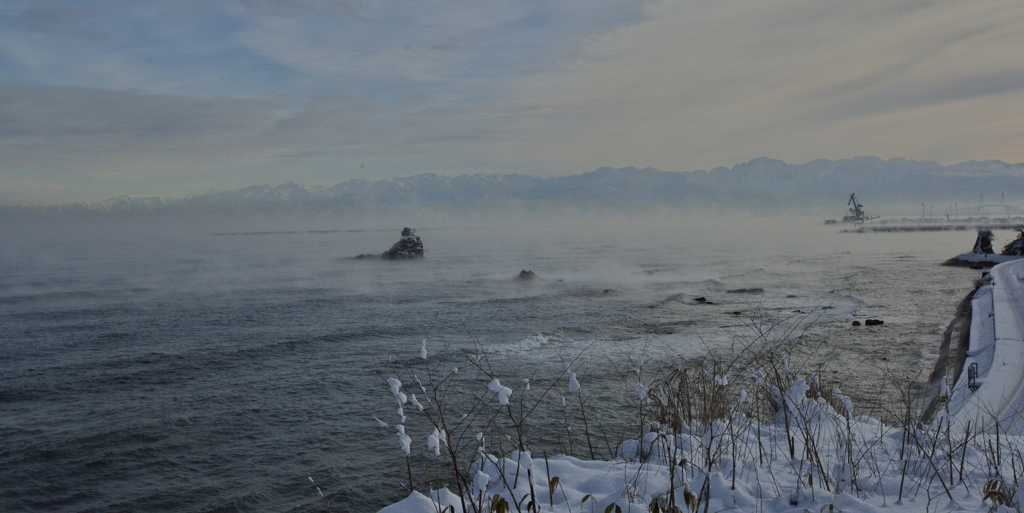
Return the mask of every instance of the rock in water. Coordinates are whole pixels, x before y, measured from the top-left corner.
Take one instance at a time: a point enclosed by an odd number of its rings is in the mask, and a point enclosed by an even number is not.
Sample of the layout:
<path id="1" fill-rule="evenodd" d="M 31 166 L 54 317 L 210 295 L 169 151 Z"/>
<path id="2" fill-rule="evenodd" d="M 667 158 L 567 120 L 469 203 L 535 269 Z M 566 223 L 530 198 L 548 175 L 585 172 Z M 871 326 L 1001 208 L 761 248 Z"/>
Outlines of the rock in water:
<path id="1" fill-rule="evenodd" d="M 1019 226 L 1015 229 L 1018 231 L 1018 237 L 1006 245 L 1002 251 L 1002 255 L 1013 256 L 1024 256 L 1024 226 Z"/>
<path id="2" fill-rule="evenodd" d="M 765 289 L 758 287 L 755 288 L 743 288 L 728 290 L 725 292 L 735 294 L 763 294 Z"/>
<path id="3" fill-rule="evenodd" d="M 381 255 L 382 258 L 392 260 L 424 258 L 424 252 L 423 244 L 420 238 L 415 235 L 415 230 L 407 227 L 402 230 L 400 241 L 399 239 L 392 247 Z"/>
<path id="4" fill-rule="evenodd" d="M 527 270 L 523 269 L 517 277 L 518 280 L 529 281 L 537 278 L 537 275 L 531 270 Z"/>
<path id="5" fill-rule="evenodd" d="M 975 245 L 972 252 L 978 254 L 993 254 L 994 252 L 992 245 L 994 238 L 992 231 L 985 229 L 979 229 Z"/>
<path id="6" fill-rule="evenodd" d="M 972 269 L 979 269 L 996 265 L 1005 262 L 1018 259 L 1024 256 L 1024 226 L 1019 226 L 1015 228 L 1018 232 L 1017 238 L 1005 245 L 1000 254 L 994 254 L 993 245 L 994 237 L 991 230 L 979 229 L 977 238 L 974 247 L 971 252 L 958 255 L 946 261 L 942 265 L 961 266 L 966 266 Z"/>

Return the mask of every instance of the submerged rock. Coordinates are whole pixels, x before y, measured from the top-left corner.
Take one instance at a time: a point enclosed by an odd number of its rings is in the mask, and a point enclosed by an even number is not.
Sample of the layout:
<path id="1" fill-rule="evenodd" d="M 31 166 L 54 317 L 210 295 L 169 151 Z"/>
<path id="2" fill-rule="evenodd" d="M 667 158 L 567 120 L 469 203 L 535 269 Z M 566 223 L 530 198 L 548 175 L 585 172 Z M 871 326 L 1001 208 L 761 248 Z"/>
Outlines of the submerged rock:
<path id="1" fill-rule="evenodd" d="M 728 290 L 725 292 L 736 294 L 763 294 L 765 289 L 758 287 L 755 288 L 743 288 Z"/>
<path id="2" fill-rule="evenodd" d="M 424 257 L 424 250 L 421 238 L 415 235 L 415 230 L 407 227 L 402 230 L 400 239 L 388 250 L 381 255 L 381 258 L 392 260 L 415 259 Z"/>
<path id="3" fill-rule="evenodd" d="M 884 324 L 884 321 L 876 319 L 868 319 L 863 323 L 867 326 L 873 326 L 880 325 Z"/>

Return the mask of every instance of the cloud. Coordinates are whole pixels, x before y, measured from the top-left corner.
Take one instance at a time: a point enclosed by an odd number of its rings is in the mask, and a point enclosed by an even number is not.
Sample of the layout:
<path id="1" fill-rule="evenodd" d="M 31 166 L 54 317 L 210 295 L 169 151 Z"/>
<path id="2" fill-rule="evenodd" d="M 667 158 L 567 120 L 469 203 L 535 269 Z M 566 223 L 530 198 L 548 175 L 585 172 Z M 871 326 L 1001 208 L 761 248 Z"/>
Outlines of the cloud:
<path id="1" fill-rule="evenodd" d="M 581 2 L 467 4 L 447 1 L 423 2 L 218 1 L 212 2 L 62 3 L 11 3 L 0 16 L 5 42 L 0 48 L 0 157 L 7 175 L 29 176 L 48 171 L 103 181 L 110 188 L 153 187 L 161 179 L 160 190 L 126 191 L 181 194 L 168 185 L 177 176 L 189 187 L 233 187 L 261 181 L 299 180 L 333 182 L 374 173 L 405 175 L 428 171 L 455 172 L 541 170 L 531 159 L 522 160 L 507 150 L 530 107 L 509 94 L 519 76 L 559 68 L 563 60 L 576 55 L 586 37 L 640 19 L 639 4 L 604 2 L 591 14 L 580 14 Z M 67 187 L 85 190 L 79 182 Z"/>
<path id="2" fill-rule="evenodd" d="M 827 2 L 791 0 L 778 2 L 730 1 L 665 3 L 651 9 L 646 23 L 624 27 L 593 42 L 573 70 L 524 85 L 529 89 L 556 91 L 536 98 L 549 109 L 543 121 L 572 136 L 547 144 L 539 137 L 540 154 L 575 162 L 648 165 L 668 169 L 692 169 L 726 165 L 766 154 L 798 163 L 820 157 L 838 158 L 864 154 L 950 161 L 982 158 L 1022 161 L 1021 149 L 1006 153 L 1006 137 L 1018 137 L 1003 131 L 975 135 L 1002 143 L 971 146 L 949 125 L 985 126 L 994 114 L 999 119 L 1021 118 L 1024 108 L 1019 70 L 1024 68 L 1024 39 L 1013 37 L 1024 21 L 1024 7 L 1008 0 L 979 6 L 950 2 Z"/>
<path id="3" fill-rule="evenodd" d="M 371 177 L 384 168 L 395 176 L 426 172 L 475 172 L 488 165 L 488 154 L 508 134 L 502 127 L 515 127 L 515 114 L 497 106 L 487 110 L 465 107 L 430 108 L 384 105 L 356 97 L 313 97 L 294 110 L 273 99 L 203 98 L 175 95 L 147 94 L 67 87 L 43 87 L 0 83 L 0 157 L 4 164 L 0 177 L 25 179 L 7 182 L 12 187 L 33 183 L 27 179 L 47 176 L 54 183 L 65 180 L 69 189 L 95 193 L 88 199 L 105 198 L 113 194 L 169 194 L 173 195 L 295 179 L 309 183 L 333 184 L 355 176 Z M 353 174 L 338 173 L 347 167 Z"/>
<path id="4" fill-rule="evenodd" d="M 149 178 L 161 174 L 187 174 L 188 163 L 205 158 L 229 157 L 255 135 L 273 128 L 275 105 L 270 101 L 227 98 L 200 99 L 181 96 L 137 94 L 93 89 L 0 84 L 0 149 L 7 170 L 26 168 L 80 170 L 94 175 L 122 178 Z"/>
<path id="5" fill-rule="evenodd" d="M 61 5 L 54 2 L 43 1 L 28 5 L 26 9 L 9 14 L 0 11 L 0 21 L 6 22 L 20 26 L 33 33 L 66 37 L 70 36 L 77 39 L 105 39 L 107 35 L 88 24 L 83 24 L 82 20 L 90 14 L 88 10 L 76 5 Z"/>
<path id="6" fill-rule="evenodd" d="M 8 2 L 0 10 L 0 172 L 8 176 L 88 177 L 95 182 L 67 182 L 68 189 L 169 194 L 291 180 L 328 184 L 351 178 L 382 178 L 428 172 L 523 172 L 545 175 L 576 173 L 607 165 L 689 170 L 733 164 L 766 155 L 792 162 L 870 155 L 954 162 L 971 159 L 1024 160 L 1024 137 L 1018 120 L 1024 118 L 1024 7 L 1014 0 L 967 5 L 953 1 L 688 0 L 658 2 L 589 0 L 468 3 L 452 1 L 217 0 L 206 2 Z"/>

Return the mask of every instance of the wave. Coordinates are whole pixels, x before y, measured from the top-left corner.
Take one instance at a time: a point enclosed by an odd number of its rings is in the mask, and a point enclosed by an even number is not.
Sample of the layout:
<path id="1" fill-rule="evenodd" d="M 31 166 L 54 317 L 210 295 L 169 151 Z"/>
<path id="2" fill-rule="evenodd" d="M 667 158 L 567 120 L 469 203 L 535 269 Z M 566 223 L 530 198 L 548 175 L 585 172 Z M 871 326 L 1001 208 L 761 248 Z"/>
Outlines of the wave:
<path id="1" fill-rule="evenodd" d="M 541 334 L 537 334 L 526 337 L 515 342 L 495 345 L 485 348 L 484 351 L 491 354 L 501 354 L 520 353 L 539 349 L 547 345 L 552 340 Z"/>

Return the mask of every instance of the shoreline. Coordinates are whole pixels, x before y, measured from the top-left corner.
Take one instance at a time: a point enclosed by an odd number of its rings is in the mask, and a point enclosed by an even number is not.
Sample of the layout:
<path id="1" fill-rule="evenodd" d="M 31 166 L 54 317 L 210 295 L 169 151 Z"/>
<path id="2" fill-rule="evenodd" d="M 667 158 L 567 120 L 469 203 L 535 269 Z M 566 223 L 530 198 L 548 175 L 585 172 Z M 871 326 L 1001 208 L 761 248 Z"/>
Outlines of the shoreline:
<path id="1" fill-rule="evenodd" d="M 963 370 L 970 344 L 970 329 L 973 314 L 972 303 L 975 295 L 980 287 L 980 283 L 959 303 L 954 316 L 943 333 L 939 356 L 927 382 L 928 392 L 931 396 L 926 407 L 922 412 L 921 421 L 925 423 L 931 422 L 943 399 L 942 380 L 952 372 L 951 383 L 957 383 Z M 957 345 L 954 355 L 955 359 L 950 363 L 950 348 L 954 333 L 956 333 Z"/>

